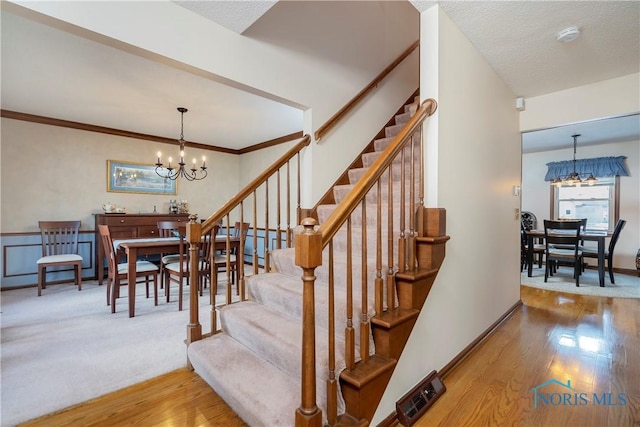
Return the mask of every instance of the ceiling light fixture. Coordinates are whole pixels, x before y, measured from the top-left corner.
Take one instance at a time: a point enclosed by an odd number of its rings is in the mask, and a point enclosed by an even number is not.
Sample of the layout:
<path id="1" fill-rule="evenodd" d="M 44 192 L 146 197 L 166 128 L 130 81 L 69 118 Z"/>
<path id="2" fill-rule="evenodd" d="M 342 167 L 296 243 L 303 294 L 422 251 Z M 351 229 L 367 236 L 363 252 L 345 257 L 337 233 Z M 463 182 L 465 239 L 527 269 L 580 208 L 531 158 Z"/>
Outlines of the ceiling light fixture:
<path id="1" fill-rule="evenodd" d="M 579 28 L 575 27 L 569 27 L 564 29 L 557 34 L 557 39 L 559 42 L 566 43 L 576 40 L 580 35 L 580 31 Z"/>
<path id="2" fill-rule="evenodd" d="M 196 166 L 196 160 L 194 157 L 192 167 L 189 171 L 185 169 L 184 154 L 185 156 L 184 148 L 185 144 L 183 128 L 184 126 L 184 115 L 188 110 L 183 107 L 178 107 L 177 109 L 181 114 L 181 130 L 179 142 L 180 148 L 180 160 L 177 169 L 171 166 L 172 158 L 168 157 L 168 166 L 164 168 L 161 158 L 161 151 L 157 153 L 156 173 L 161 177 L 167 179 L 176 180 L 181 176 L 189 181 L 200 180 L 204 179 L 207 175 L 206 158 L 202 155 L 202 165 L 200 168 L 202 175 L 198 177 L 198 169 Z"/>
<path id="3" fill-rule="evenodd" d="M 590 185 L 594 185 L 597 180 L 591 172 L 587 179 L 582 180 L 580 176 L 576 171 L 576 160 L 577 142 L 577 138 L 582 134 L 572 134 L 573 142 L 573 171 L 568 175 L 564 178 L 557 176 L 551 182 L 552 185 L 556 185 L 558 188 L 564 185 L 569 186 L 574 185 L 578 187 L 584 182 Z"/>

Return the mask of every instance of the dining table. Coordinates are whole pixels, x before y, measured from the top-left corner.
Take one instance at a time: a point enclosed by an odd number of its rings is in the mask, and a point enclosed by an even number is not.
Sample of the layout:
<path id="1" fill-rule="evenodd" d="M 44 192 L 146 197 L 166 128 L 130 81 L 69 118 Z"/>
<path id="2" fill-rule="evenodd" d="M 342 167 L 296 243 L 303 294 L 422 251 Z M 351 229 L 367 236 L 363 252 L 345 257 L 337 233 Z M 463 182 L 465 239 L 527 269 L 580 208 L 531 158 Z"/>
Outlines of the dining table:
<path id="1" fill-rule="evenodd" d="M 139 256 L 171 253 L 175 253 L 179 252 L 181 242 L 188 244 L 185 240 L 178 237 L 167 237 L 163 238 L 138 238 L 114 240 L 113 242 L 116 252 L 127 256 L 127 273 L 128 295 L 135 295 L 136 277 L 136 261 Z M 217 235 L 214 242 L 214 250 L 237 250 L 240 246 L 240 238 L 230 236 L 229 238 L 225 235 Z M 129 317 L 135 317 L 135 298 L 129 296 L 128 300 L 129 306 Z M 236 271 L 240 271 L 243 260 L 243 256 L 236 256 Z M 227 241 L 229 241 L 229 245 L 227 248 Z"/>
<path id="2" fill-rule="evenodd" d="M 604 287 L 605 269 L 605 240 L 608 235 L 605 231 L 587 230 L 580 233 L 580 241 L 593 241 L 597 242 L 597 254 L 599 283 L 600 287 Z M 525 231 L 527 238 L 527 251 L 526 256 L 528 272 L 528 277 L 532 277 L 534 250 L 533 252 L 534 242 L 536 238 L 544 240 L 545 236 L 545 230 L 530 229 Z"/>

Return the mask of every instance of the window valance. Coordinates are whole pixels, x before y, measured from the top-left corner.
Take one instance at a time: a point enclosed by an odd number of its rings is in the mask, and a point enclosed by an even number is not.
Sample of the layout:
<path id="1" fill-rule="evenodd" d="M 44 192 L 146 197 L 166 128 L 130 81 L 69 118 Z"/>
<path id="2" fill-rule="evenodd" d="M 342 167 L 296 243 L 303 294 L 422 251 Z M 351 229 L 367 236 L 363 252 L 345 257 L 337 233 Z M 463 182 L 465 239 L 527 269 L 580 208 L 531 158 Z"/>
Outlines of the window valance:
<path id="1" fill-rule="evenodd" d="M 623 176 L 630 176 L 624 162 L 626 156 L 619 156 L 617 157 L 605 157 L 582 159 L 576 160 L 575 168 L 577 173 L 581 176 L 588 176 L 591 172 L 596 178 L 601 177 L 614 176 L 618 175 Z M 557 176 L 565 177 L 572 172 L 574 167 L 573 160 L 568 160 L 564 161 L 546 163 L 548 170 L 545 176 L 545 181 L 553 181 Z"/>

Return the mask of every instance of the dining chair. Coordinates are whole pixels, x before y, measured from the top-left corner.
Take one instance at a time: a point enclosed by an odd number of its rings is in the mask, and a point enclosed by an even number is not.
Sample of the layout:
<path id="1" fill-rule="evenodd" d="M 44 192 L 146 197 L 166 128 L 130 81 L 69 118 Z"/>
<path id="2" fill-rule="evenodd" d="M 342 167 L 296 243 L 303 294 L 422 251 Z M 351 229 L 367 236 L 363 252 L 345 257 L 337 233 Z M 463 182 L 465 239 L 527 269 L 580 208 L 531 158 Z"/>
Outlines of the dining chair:
<path id="1" fill-rule="evenodd" d="M 521 272 L 527 264 L 527 255 L 529 250 L 527 234 L 526 233 L 527 227 L 523 221 L 521 221 Z M 543 261 L 543 257 L 546 250 L 546 246 L 542 244 L 536 243 L 534 241 L 533 248 L 533 254 L 538 256 L 538 267 L 541 268 Z"/>
<path id="2" fill-rule="evenodd" d="M 227 271 L 227 266 L 228 266 L 229 276 L 231 280 L 231 284 L 236 284 L 237 268 L 237 256 L 239 256 L 235 248 L 230 250 L 228 256 L 226 251 L 222 251 L 215 253 L 215 257 L 214 261 L 215 265 L 215 282 L 217 287 L 217 273 Z M 235 238 L 239 238 L 240 242 L 240 249 L 244 251 L 246 237 L 250 228 L 250 223 L 244 222 L 235 222 L 233 230 L 230 230 L 230 235 Z M 236 288 L 238 296 L 240 291 L 238 286 Z"/>
<path id="3" fill-rule="evenodd" d="M 616 244 L 619 238 L 620 234 L 622 230 L 626 224 L 626 220 L 619 219 L 616 224 L 610 240 L 608 250 L 605 250 L 604 256 L 606 261 L 611 283 L 614 284 L 613 265 L 613 255 Z M 597 248 L 593 248 L 586 246 L 582 248 L 583 257 L 592 258 L 598 259 L 598 253 Z"/>
<path id="4" fill-rule="evenodd" d="M 558 262 L 571 263 L 574 268 L 574 275 L 576 286 L 579 286 L 579 277 L 581 272 L 582 256 L 582 251 L 579 246 L 580 241 L 581 221 L 561 221 L 544 220 L 545 244 L 546 255 L 545 276 L 544 281 L 547 282 L 548 277 L 553 274 L 553 266 Z"/>
<path id="5" fill-rule="evenodd" d="M 178 237 L 181 235 L 186 235 L 186 223 L 177 221 L 158 221 L 157 226 L 159 231 L 158 236 L 162 238 L 173 237 Z M 161 254 L 160 263 L 160 289 L 164 289 L 164 267 L 168 264 L 178 262 L 180 257 L 179 253 L 174 253 L 170 254 Z"/>
<path id="6" fill-rule="evenodd" d="M 116 308 L 116 301 L 119 296 L 120 287 L 127 284 L 128 267 L 128 263 L 117 263 L 118 259 L 108 225 L 98 225 L 100 235 L 106 258 L 107 258 L 108 272 L 106 284 L 107 286 L 107 305 L 111 305 L 111 312 L 115 314 Z M 136 280 L 139 278 L 144 278 L 146 289 L 146 297 L 149 298 L 149 282 L 152 278 L 154 289 L 154 305 L 158 306 L 158 282 L 157 278 L 158 272 L 158 267 L 154 264 L 148 261 L 136 261 Z M 135 294 L 127 296 L 130 298 L 135 298 Z"/>
<path id="7" fill-rule="evenodd" d="M 38 276 L 38 296 L 41 296 L 42 289 L 46 288 L 46 269 L 52 267 L 60 267 L 69 266 L 73 267 L 75 283 L 80 291 L 81 289 L 81 271 L 83 258 L 78 253 L 78 246 L 79 230 L 81 225 L 81 221 L 39 221 L 39 227 L 41 232 L 42 248 L 42 257 L 37 260 Z"/>
<path id="8" fill-rule="evenodd" d="M 164 265 L 164 275 L 166 286 L 165 290 L 167 302 L 170 302 L 170 293 L 171 283 L 176 283 L 178 286 L 178 308 L 181 312 L 183 308 L 183 281 L 189 286 L 190 274 L 190 266 L 189 245 L 186 239 L 185 233 L 178 233 L 180 240 L 180 249 L 177 259 Z M 201 296 L 203 295 L 203 290 L 206 284 L 206 279 L 210 276 L 211 268 L 211 259 L 212 235 L 218 231 L 216 226 L 211 232 L 203 235 L 200 242 L 198 250 L 198 290 Z"/>

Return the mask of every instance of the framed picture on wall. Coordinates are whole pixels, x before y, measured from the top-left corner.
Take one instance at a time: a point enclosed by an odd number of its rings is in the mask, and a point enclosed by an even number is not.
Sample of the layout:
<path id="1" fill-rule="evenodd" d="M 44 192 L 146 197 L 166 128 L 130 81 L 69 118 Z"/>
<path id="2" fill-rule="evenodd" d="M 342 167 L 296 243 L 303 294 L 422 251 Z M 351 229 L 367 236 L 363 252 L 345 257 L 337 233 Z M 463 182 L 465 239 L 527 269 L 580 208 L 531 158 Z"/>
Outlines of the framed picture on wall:
<path id="1" fill-rule="evenodd" d="M 113 192 L 147 194 L 156 194 L 177 195 L 177 180 L 173 180 L 160 177 L 156 172 L 156 166 L 152 165 L 135 163 L 113 160 L 107 160 L 107 192 Z"/>

